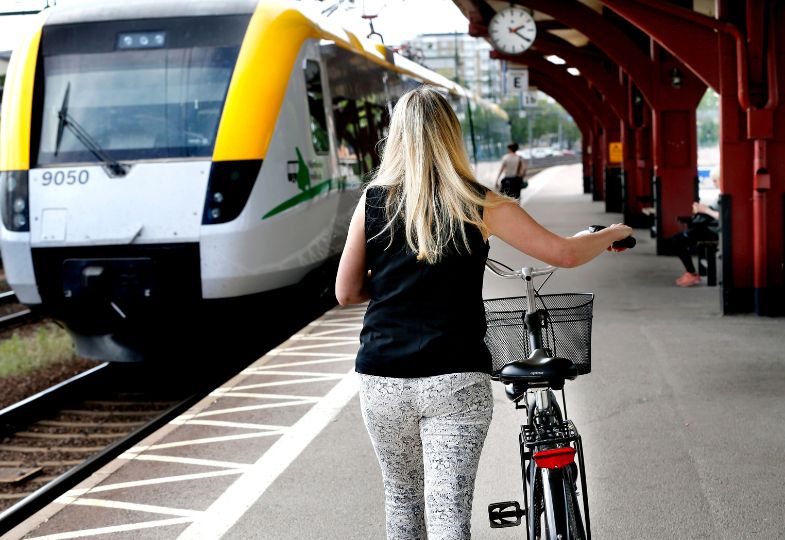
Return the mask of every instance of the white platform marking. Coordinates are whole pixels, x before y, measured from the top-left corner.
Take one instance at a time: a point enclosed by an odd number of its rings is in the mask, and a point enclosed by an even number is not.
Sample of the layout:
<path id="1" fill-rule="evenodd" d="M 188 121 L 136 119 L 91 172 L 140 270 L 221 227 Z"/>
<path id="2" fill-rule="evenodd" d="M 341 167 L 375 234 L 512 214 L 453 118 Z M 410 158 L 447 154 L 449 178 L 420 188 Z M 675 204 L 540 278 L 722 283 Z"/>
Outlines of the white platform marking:
<path id="1" fill-rule="evenodd" d="M 164 520 L 145 521 L 140 523 L 128 524 L 67 532 L 35 537 L 29 537 L 28 540 L 64 540 L 116 533 L 145 529 L 192 522 L 194 518 L 190 517 L 183 517 Z"/>
<path id="2" fill-rule="evenodd" d="M 237 428 L 260 430 L 264 430 L 283 431 L 288 430 L 289 426 L 262 424 L 238 422 L 211 420 L 189 419 L 171 423 L 178 425 L 185 425 L 183 424 L 196 425 L 213 426 L 218 427 Z"/>
<path id="3" fill-rule="evenodd" d="M 186 481 L 197 480 L 207 478 L 234 475 L 243 473 L 242 469 L 227 469 L 223 470 L 172 476 L 155 478 L 143 480 L 123 482 L 96 486 L 88 489 L 75 489 L 71 490 L 56 500 L 65 504 L 69 502 L 71 497 L 79 497 L 88 493 L 92 494 L 95 493 L 137 487 Z"/>
<path id="4" fill-rule="evenodd" d="M 260 399 L 285 400 L 307 400 L 318 401 L 322 396 L 310 396 L 281 394 L 261 393 L 245 392 L 239 392 L 235 391 L 235 387 L 228 389 L 219 389 L 210 393 L 210 395 L 232 397 L 246 397 Z"/>
<path id="5" fill-rule="evenodd" d="M 352 370 L 317 404 L 302 417 L 295 425 L 261 456 L 253 466 L 239 478 L 179 536 L 177 540 L 192 540 L 217 539 L 223 536 L 238 520 L 263 494 L 278 476 L 289 466 L 310 443 L 339 413 L 349 401 L 358 391 L 356 378 Z"/>
<path id="6" fill-rule="evenodd" d="M 345 328 L 334 328 L 336 329 L 326 330 L 304 334 L 296 334 L 292 337 L 299 336 L 307 336 L 316 338 L 320 338 L 326 336 L 331 336 L 338 333 L 352 333 L 349 335 L 341 337 L 344 339 L 359 339 L 358 335 L 354 332 L 354 328 L 349 329 Z"/>
<path id="7" fill-rule="evenodd" d="M 228 414 L 235 412 L 251 411 L 292 406 L 307 405 L 313 404 L 316 400 L 299 400 L 294 401 L 256 405 L 252 405 L 229 408 L 212 410 L 202 412 L 197 415 L 200 418 L 217 415 Z"/>
<path id="8" fill-rule="evenodd" d="M 322 321 L 318 322 L 310 323 L 309 327 L 312 326 L 323 327 L 321 326 L 333 327 L 350 328 L 354 329 L 361 330 L 363 325 L 359 323 L 334 322 L 327 322 Z"/>
<path id="9" fill-rule="evenodd" d="M 201 514 L 202 511 L 166 507 L 118 501 L 101 499 L 80 498 L 72 501 L 71 504 L 86 506 L 120 509 L 127 510 L 160 514 L 184 517 L 195 517 Z"/>
<path id="10" fill-rule="evenodd" d="M 350 337 L 346 336 L 316 336 L 306 335 L 302 336 L 296 335 L 291 338 L 294 341 L 347 341 L 351 338 L 352 343 L 356 343 L 360 339 L 354 336 Z"/>
<path id="11" fill-rule="evenodd" d="M 347 345 L 353 346 L 357 345 L 358 341 L 357 339 L 348 340 L 347 338 L 342 341 L 319 344 L 308 345 L 304 345 L 293 347 L 288 347 L 284 350 L 287 352 L 300 351 L 305 350 L 318 349 L 328 347 L 335 347 Z M 270 352 L 274 355 L 284 351 L 276 349 L 276 350 Z"/>
<path id="12" fill-rule="evenodd" d="M 306 360 L 295 362 L 289 362 L 278 364 L 271 364 L 267 366 L 256 368 L 255 372 L 249 373 L 255 375 L 263 375 L 267 369 L 273 369 L 283 367 L 290 367 L 329 363 L 341 362 L 356 359 L 353 355 L 350 357 L 339 357 L 315 360 Z"/>
<path id="13" fill-rule="evenodd" d="M 202 459 L 162 455 L 144 454 L 127 456 L 125 453 L 118 458 L 121 459 L 134 459 L 140 461 L 148 461 L 174 463 L 212 467 L 234 469 L 244 469 L 249 468 L 250 464 L 216 460 Z"/>
<path id="14" fill-rule="evenodd" d="M 280 386 L 313 382 L 321 382 L 333 380 L 338 380 L 343 377 L 340 375 L 324 375 L 324 376 L 278 381 L 263 383 L 259 383 L 247 385 L 239 385 L 235 387 L 235 389 L 242 390 L 246 390 L 255 388 L 259 388 Z"/>
<path id="15" fill-rule="evenodd" d="M 213 443 L 256 438 L 281 435 L 283 432 L 273 431 L 260 431 L 262 432 L 249 433 L 212 437 L 158 444 L 150 446 L 147 450 L 157 450 L 162 449 Z"/>

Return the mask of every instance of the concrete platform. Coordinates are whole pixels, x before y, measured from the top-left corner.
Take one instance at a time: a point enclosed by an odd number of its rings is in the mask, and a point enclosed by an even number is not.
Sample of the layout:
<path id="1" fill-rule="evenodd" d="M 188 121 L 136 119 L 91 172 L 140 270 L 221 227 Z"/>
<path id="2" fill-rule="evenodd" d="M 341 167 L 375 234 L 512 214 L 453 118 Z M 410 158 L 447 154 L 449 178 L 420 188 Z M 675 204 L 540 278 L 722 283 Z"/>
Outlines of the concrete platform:
<path id="1" fill-rule="evenodd" d="M 558 271 L 542 292 L 592 291 L 596 294 L 591 373 L 567 385 L 568 409 L 584 438 L 594 538 L 645 539 L 702 538 L 784 538 L 785 427 L 781 418 L 785 405 L 785 321 L 748 316 L 722 317 L 719 313 L 719 290 L 715 287 L 677 288 L 672 281 L 682 272 L 677 258 L 657 257 L 647 231 L 638 231 L 639 247 L 629 253 L 604 255 L 579 269 Z M 215 539 L 375 539 L 384 537 L 383 495 L 378 467 L 361 419 L 352 369 L 363 308 L 334 309 L 216 391 L 213 395 L 13 531 L 7 538 Z M 522 498 L 517 446 L 518 416 L 497 386 L 494 418 L 480 465 L 473 518 L 473 538 L 495 540 L 526 536 L 522 528 L 490 530 L 487 520 L 487 503 Z M 551 168 L 530 181 L 523 204 L 537 220 L 561 234 L 572 234 L 590 224 L 619 222 L 621 216 L 604 213 L 604 205 L 581 193 L 580 165 Z M 485 297 L 521 295 L 520 283 L 485 276 Z M 490 255 L 514 267 L 533 262 L 499 241 L 494 243 Z"/>

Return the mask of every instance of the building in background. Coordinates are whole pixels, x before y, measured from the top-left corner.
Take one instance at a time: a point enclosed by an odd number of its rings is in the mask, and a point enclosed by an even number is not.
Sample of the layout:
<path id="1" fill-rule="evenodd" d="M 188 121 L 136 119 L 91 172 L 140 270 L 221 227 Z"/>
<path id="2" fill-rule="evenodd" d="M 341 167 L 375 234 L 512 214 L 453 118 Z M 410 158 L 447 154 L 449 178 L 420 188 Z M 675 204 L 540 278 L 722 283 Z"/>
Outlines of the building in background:
<path id="1" fill-rule="evenodd" d="M 403 42 L 399 48 L 401 54 L 469 88 L 484 98 L 500 103 L 502 96 L 502 82 L 503 78 L 501 62 L 490 58 L 491 45 L 485 40 L 478 39 L 463 33 L 433 33 L 421 35 Z"/>

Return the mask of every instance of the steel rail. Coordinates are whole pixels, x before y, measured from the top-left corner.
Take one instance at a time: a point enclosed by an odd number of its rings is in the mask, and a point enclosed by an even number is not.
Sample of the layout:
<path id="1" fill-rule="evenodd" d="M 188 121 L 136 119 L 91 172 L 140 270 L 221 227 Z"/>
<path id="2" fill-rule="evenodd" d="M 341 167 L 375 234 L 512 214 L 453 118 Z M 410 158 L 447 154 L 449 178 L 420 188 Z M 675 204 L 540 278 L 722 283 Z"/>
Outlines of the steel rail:
<path id="1" fill-rule="evenodd" d="M 189 408 L 210 391 L 206 388 L 201 388 L 126 436 L 114 442 L 24 498 L 0 514 L 0 536 L 8 532 L 61 495 L 87 478 L 96 471 Z M 51 408 L 52 403 L 63 399 L 73 390 L 91 382 L 104 375 L 112 364 L 107 362 L 14 405 L 0 411 L 0 434 L 7 432 L 10 426 L 18 425 L 22 420 L 28 419 L 46 407 Z M 58 397 L 52 397 L 53 392 Z"/>

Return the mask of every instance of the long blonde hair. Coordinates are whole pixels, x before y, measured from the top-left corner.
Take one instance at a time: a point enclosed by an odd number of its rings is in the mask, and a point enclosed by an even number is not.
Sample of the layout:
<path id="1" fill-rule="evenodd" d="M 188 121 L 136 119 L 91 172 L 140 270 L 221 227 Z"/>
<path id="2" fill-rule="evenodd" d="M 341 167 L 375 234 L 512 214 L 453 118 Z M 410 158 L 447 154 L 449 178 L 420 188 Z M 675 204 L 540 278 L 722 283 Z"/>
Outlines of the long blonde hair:
<path id="1" fill-rule="evenodd" d="M 393 233 L 393 223 L 402 216 L 407 244 L 419 259 L 431 264 L 439 261 L 451 245 L 459 249 L 461 244 L 470 252 L 464 224 L 475 226 L 486 238 L 489 232 L 482 218 L 482 208 L 488 205 L 473 174 L 464 145 L 460 122 L 446 99 L 436 90 L 427 86 L 421 86 L 401 96 L 393 111 L 380 166 L 374 179 L 368 186 L 382 186 L 387 189 L 386 214 L 388 221 L 387 228 Z"/>

